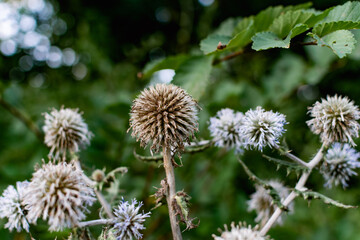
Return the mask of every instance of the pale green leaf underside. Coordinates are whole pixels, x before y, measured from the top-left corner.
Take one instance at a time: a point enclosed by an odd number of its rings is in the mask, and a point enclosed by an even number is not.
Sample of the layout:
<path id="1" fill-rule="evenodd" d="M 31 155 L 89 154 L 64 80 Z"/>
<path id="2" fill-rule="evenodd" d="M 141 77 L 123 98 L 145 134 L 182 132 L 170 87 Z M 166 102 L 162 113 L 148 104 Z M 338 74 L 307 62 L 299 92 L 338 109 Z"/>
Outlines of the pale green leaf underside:
<path id="1" fill-rule="evenodd" d="M 172 56 L 162 59 L 153 61 L 147 64 L 144 68 L 143 73 L 143 78 L 148 78 L 155 72 L 164 69 L 172 69 L 176 70 L 180 65 L 188 59 L 189 59 L 189 56 L 188 55 L 180 54 L 181 55 Z"/>
<path id="2" fill-rule="evenodd" d="M 252 39 L 253 40 L 252 49 L 253 49 L 257 51 L 264 50 L 272 48 L 289 48 L 290 44 L 290 40 L 291 36 L 287 36 L 284 40 L 278 37 L 275 33 L 271 32 L 259 32 L 261 33 L 257 33 Z"/>
<path id="3" fill-rule="evenodd" d="M 334 32 L 333 32 L 323 37 L 320 37 L 314 34 L 310 33 L 309 36 L 313 37 L 317 42 L 317 45 L 329 47 L 339 58 L 342 58 L 351 53 L 355 46 L 356 41 L 353 34 L 350 31 L 346 30 L 339 30 Z"/>
<path id="4" fill-rule="evenodd" d="M 210 35 L 206 38 L 201 41 L 200 44 L 200 49 L 206 54 L 208 54 L 217 51 L 217 47 L 219 44 L 219 43 L 227 45 L 228 43 L 231 39 L 231 37 L 223 35 L 219 35 L 215 34 L 216 35 Z"/>
<path id="5" fill-rule="evenodd" d="M 176 71 L 176 73 L 172 82 L 174 84 L 182 87 L 195 99 L 199 100 L 205 92 L 208 82 L 210 74 L 212 67 L 212 62 L 213 58 L 212 55 L 206 55 L 204 56 L 196 56 L 192 57 L 187 61 L 182 64 Z"/>

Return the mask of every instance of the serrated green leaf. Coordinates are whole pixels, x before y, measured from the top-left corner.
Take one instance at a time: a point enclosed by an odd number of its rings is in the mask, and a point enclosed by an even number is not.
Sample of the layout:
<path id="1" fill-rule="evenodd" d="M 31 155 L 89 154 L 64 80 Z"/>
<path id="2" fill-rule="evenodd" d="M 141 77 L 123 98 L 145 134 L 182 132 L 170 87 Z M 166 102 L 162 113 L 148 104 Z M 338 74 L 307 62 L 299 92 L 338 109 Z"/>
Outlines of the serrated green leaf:
<path id="1" fill-rule="evenodd" d="M 281 166 L 285 167 L 288 171 L 295 172 L 295 173 L 299 171 L 304 171 L 308 170 L 307 168 L 298 164 L 291 162 L 286 161 L 279 159 L 268 156 L 263 154 L 263 157 L 270 161 L 275 163 L 276 164 L 278 169 L 280 165 Z"/>
<path id="2" fill-rule="evenodd" d="M 333 50 L 334 53 L 340 58 L 342 58 L 348 54 L 350 54 L 355 47 L 356 40 L 355 40 L 354 36 L 350 31 L 346 30 L 340 30 L 333 32 L 323 37 L 320 37 L 312 33 L 307 34 L 317 41 L 317 45 L 321 46 L 325 46 L 328 47 Z"/>
<path id="3" fill-rule="evenodd" d="M 295 189 L 294 190 L 297 195 L 298 195 L 302 196 L 305 200 L 318 199 L 322 200 L 325 204 L 327 204 L 342 208 L 348 209 L 353 208 L 357 208 L 357 206 L 348 205 L 341 203 L 326 196 L 320 193 L 312 191 L 302 191 Z"/>
<path id="4" fill-rule="evenodd" d="M 220 26 L 210 35 L 218 35 L 229 36 L 229 37 L 233 36 L 233 34 L 234 30 L 237 25 L 240 20 L 241 22 L 241 18 L 228 18 L 220 24 Z"/>
<path id="5" fill-rule="evenodd" d="M 254 30 L 253 29 L 253 22 L 251 19 L 250 21 L 246 23 L 248 24 L 248 26 L 238 33 L 228 42 L 227 49 L 232 49 L 236 48 L 238 49 L 242 48 L 251 42 L 251 38 L 253 35 Z"/>
<path id="6" fill-rule="evenodd" d="M 201 41 L 200 44 L 200 49 L 206 54 L 208 54 L 214 52 L 218 50 L 217 48 L 219 44 L 219 43 L 227 45 L 231 38 L 230 36 L 220 35 L 214 34 L 216 35 L 210 35 L 206 38 Z"/>
<path id="7" fill-rule="evenodd" d="M 290 43 L 291 35 L 288 36 L 284 39 L 278 37 L 275 33 L 271 32 L 261 32 L 256 34 L 256 35 L 252 37 L 253 44 L 252 45 L 252 49 L 256 50 L 257 51 L 264 50 L 272 48 L 288 48 L 290 47 Z"/>
<path id="8" fill-rule="evenodd" d="M 144 68 L 143 73 L 142 71 L 143 76 L 142 77 L 146 79 L 150 77 L 154 72 L 164 69 L 172 69 L 176 70 L 183 62 L 190 58 L 191 57 L 189 55 L 181 54 L 178 55 L 172 56 L 158 60 L 153 61 L 147 64 Z"/>
<path id="9" fill-rule="evenodd" d="M 204 93 L 208 84 L 209 80 L 210 73 L 212 69 L 212 62 L 213 58 L 210 54 L 206 56 L 195 56 L 185 62 L 176 70 L 176 74 L 172 82 L 174 84 L 182 87 L 195 99 L 199 100 Z"/>
<path id="10" fill-rule="evenodd" d="M 324 19 L 314 26 L 313 33 L 321 37 L 326 35 L 332 32 L 343 29 L 351 29 L 360 28 L 360 2 L 356 1 L 352 2 L 348 2 L 342 5 L 332 8 L 328 10 L 328 15 Z"/>

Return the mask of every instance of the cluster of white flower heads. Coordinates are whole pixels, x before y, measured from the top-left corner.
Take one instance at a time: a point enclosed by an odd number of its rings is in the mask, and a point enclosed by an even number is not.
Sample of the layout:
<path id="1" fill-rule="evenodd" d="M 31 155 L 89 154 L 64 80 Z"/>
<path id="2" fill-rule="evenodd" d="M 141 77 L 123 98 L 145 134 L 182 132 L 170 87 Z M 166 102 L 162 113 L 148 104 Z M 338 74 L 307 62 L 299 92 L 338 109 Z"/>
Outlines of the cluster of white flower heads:
<path id="1" fill-rule="evenodd" d="M 224 148 L 230 149 L 234 148 L 237 153 L 242 153 L 245 147 L 246 143 L 245 139 L 242 136 L 240 130 L 243 120 L 244 114 L 240 112 L 236 112 L 228 107 L 217 112 L 215 117 L 210 118 L 209 130 L 216 146 Z"/>
<path id="2" fill-rule="evenodd" d="M 348 182 L 351 176 L 358 175 L 353 169 L 360 168 L 360 163 L 358 160 L 360 156 L 360 153 L 354 149 L 348 144 L 334 143 L 330 149 L 326 152 L 325 159 L 321 168 L 321 172 L 326 182 L 324 186 L 330 188 L 334 185 L 337 186 L 341 183 L 342 187 L 344 188 L 348 187 Z"/>
<path id="3" fill-rule="evenodd" d="M 314 134 L 320 135 L 321 140 L 324 144 L 329 145 L 334 142 L 347 142 L 354 146 L 356 146 L 352 138 L 355 137 L 359 137 L 359 130 L 360 126 L 358 122 L 356 121 L 360 119 L 360 114 L 358 106 L 354 105 L 354 102 L 345 97 L 335 95 L 334 97 L 327 96 L 326 100 L 322 98 L 321 102 L 316 102 L 313 106 L 309 108 L 309 115 L 314 118 L 306 122 Z"/>
<path id="4" fill-rule="evenodd" d="M 77 169 L 72 163 L 60 162 L 57 164 L 50 162 L 44 165 L 34 173 L 31 181 L 25 191 L 23 202 L 27 211 L 27 218 L 30 223 L 36 223 L 37 219 L 42 216 L 42 220 L 48 220 L 49 228 L 50 231 L 60 231 L 64 228 L 76 226 L 80 220 L 84 220 L 87 206 L 91 206 L 96 199 L 94 197 L 94 191 L 86 182 L 82 171 Z"/>
<path id="5" fill-rule="evenodd" d="M 146 218 L 150 217 L 151 212 L 145 213 L 139 213 L 140 208 L 143 206 L 143 202 L 137 202 L 137 200 L 133 199 L 131 205 L 126 201 L 122 200 L 118 206 L 114 211 L 115 218 L 114 222 L 114 226 L 112 231 L 115 236 L 117 240 L 123 240 L 142 239 L 142 234 L 138 231 L 146 228 L 143 225 L 146 219 Z"/>
<path id="6" fill-rule="evenodd" d="M 270 190 L 266 189 L 262 186 L 256 184 L 256 192 L 251 195 L 249 201 L 247 202 L 248 206 L 248 211 L 252 211 L 255 210 L 257 214 L 255 221 L 261 223 L 261 226 L 268 221 L 268 220 L 275 211 L 277 206 L 274 204 L 273 199 L 270 194 Z M 273 187 L 278 194 L 282 202 L 289 194 L 289 189 L 280 182 L 276 180 L 271 180 L 267 183 Z M 277 219 L 276 223 L 282 224 L 283 220 L 283 215 Z M 289 212 L 293 212 L 293 204 L 288 205 Z"/>
<path id="7" fill-rule="evenodd" d="M 23 182 L 17 182 L 15 187 L 11 185 L 6 188 L 0 198 L 0 218 L 7 218 L 8 220 L 4 227 L 9 229 L 11 231 L 15 228 L 19 233 L 23 229 L 29 233 L 29 224 L 26 218 L 26 216 L 22 202 L 24 199 L 24 191 L 29 182 L 25 181 Z"/>
<path id="8" fill-rule="evenodd" d="M 68 151 L 74 153 L 79 152 L 80 148 L 90 144 L 90 140 L 92 135 L 82 117 L 82 113 L 77 112 L 80 110 L 76 109 L 64 108 L 62 106 L 60 110 L 54 109 L 49 113 L 44 113 L 45 119 L 45 125 L 43 126 L 43 130 L 45 134 L 45 144 L 51 148 L 49 154 L 51 157 L 54 153 L 54 158 L 58 158 L 61 154 L 65 160 L 67 150 Z"/>
<path id="9" fill-rule="evenodd" d="M 254 110 L 251 109 L 245 113 L 243 120 L 243 124 L 240 130 L 246 140 L 248 148 L 254 148 L 262 151 L 264 147 L 268 146 L 277 148 L 279 143 L 279 139 L 285 131 L 284 126 L 287 123 L 284 115 L 277 112 L 270 111 L 266 111 L 259 106 Z"/>
<path id="10" fill-rule="evenodd" d="M 231 224 L 231 229 L 229 230 L 227 226 L 228 225 L 224 225 L 225 230 L 223 232 L 220 228 L 219 230 L 222 234 L 220 236 L 216 236 L 214 233 L 212 236 L 215 240 L 270 240 L 270 236 L 261 236 L 260 232 L 257 229 L 257 227 L 253 228 L 249 225 L 248 227 L 245 222 L 243 223 L 239 223 L 237 226 L 233 221 Z"/>

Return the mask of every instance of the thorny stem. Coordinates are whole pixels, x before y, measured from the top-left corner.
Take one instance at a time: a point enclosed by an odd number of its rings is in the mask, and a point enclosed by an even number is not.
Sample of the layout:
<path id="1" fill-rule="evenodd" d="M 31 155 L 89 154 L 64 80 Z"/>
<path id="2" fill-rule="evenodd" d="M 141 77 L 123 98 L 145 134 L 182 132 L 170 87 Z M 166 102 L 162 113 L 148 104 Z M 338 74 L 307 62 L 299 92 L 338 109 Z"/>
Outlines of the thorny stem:
<path id="1" fill-rule="evenodd" d="M 275 147 L 280 153 L 280 154 L 285 156 L 299 164 L 308 168 L 309 167 L 309 163 L 307 163 L 302 160 L 296 156 L 287 151 L 282 150 L 279 146 L 275 146 Z"/>
<path id="2" fill-rule="evenodd" d="M 319 164 L 323 157 L 323 153 L 325 146 L 324 144 L 323 144 L 313 159 L 308 163 L 307 163 L 309 170 L 304 172 L 303 173 L 300 178 L 295 187 L 296 191 L 297 190 L 303 191 L 306 187 L 305 186 L 307 180 L 311 173 L 313 168 Z M 282 214 L 283 210 L 278 207 L 277 207 L 275 211 L 267 222 L 261 230 L 260 233 L 263 236 L 265 236 L 272 226 L 277 220 L 280 216 Z M 297 194 L 293 191 L 286 197 L 282 204 L 286 207 L 296 198 Z"/>
<path id="3" fill-rule="evenodd" d="M 88 177 L 84 174 L 85 181 L 86 181 L 89 186 L 93 187 L 95 193 L 99 201 L 107 215 L 111 218 L 114 218 L 114 216 L 111 209 L 111 206 L 106 200 L 100 191 L 94 187 L 96 185 L 94 181 L 93 181 Z M 82 171 L 81 165 L 80 162 L 77 157 L 74 157 L 73 159 L 76 168 Z"/>
<path id="4" fill-rule="evenodd" d="M 96 220 L 92 220 L 83 222 L 79 222 L 77 225 L 77 227 L 81 228 L 93 226 L 100 225 L 106 225 L 110 224 L 115 220 L 111 219 L 98 219 Z"/>
<path id="5" fill-rule="evenodd" d="M 15 117 L 21 121 L 30 131 L 32 131 L 41 142 L 43 141 L 44 137 L 42 132 L 38 127 L 33 121 L 18 110 L 18 109 L 11 105 L 3 99 L 2 95 L 0 93 L 0 105 Z"/>
<path id="6" fill-rule="evenodd" d="M 163 153 L 164 167 L 166 175 L 166 179 L 168 184 L 168 193 L 166 197 L 167 201 L 168 208 L 171 227 L 172 231 L 173 239 L 176 240 L 182 240 L 182 237 L 179 225 L 177 221 L 175 210 L 173 207 L 172 203 L 174 198 L 176 194 L 176 189 L 175 180 L 174 167 L 172 162 L 171 149 L 163 144 Z"/>

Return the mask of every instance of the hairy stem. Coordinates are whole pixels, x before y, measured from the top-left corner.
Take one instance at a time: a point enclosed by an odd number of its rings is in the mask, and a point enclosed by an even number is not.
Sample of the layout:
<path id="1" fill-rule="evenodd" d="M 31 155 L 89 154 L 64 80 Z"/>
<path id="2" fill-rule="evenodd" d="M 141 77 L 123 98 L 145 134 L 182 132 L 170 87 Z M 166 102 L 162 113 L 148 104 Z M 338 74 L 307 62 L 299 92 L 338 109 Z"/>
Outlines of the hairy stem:
<path id="1" fill-rule="evenodd" d="M 76 225 L 81 228 L 93 226 L 100 225 L 104 225 L 111 224 L 113 221 L 113 219 L 96 219 L 98 220 L 93 220 L 82 222 L 80 222 Z"/>
<path id="2" fill-rule="evenodd" d="M 174 169 L 172 161 L 171 151 L 169 147 L 165 146 L 163 146 L 163 153 L 164 167 L 166 175 L 166 179 L 168 184 L 168 193 L 166 197 L 168 206 L 169 215 L 172 232 L 173 238 L 175 240 L 182 240 L 182 237 L 179 225 L 177 221 L 175 210 L 172 203 L 174 198 L 176 194 L 176 190 L 175 179 Z"/>
<path id="3" fill-rule="evenodd" d="M 323 157 L 323 152 L 325 147 L 324 143 L 313 159 L 308 163 L 307 163 L 309 170 L 304 172 L 303 173 L 300 178 L 295 187 L 295 189 L 302 191 L 305 187 L 305 185 L 311 173 L 313 168 L 319 164 Z M 282 214 L 283 210 L 277 207 L 275 211 L 267 222 L 263 227 L 260 232 L 261 236 L 265 236 L 270 229 L 280 216 Z M 297 194 L 293 191 L 286 197 L 282 204 L 286 207 L 296 198 Z"/>
<path id="4" fill-rule="evenodd" d="M 3 99 L 3 98 L 0 94 L 0 105 L 11 114 L 18 119 L 31 131 L 32 131 L 41 142 L 43 141 L 44 137 L 42 132 L 38 127 L 30 118 L 26 116 L 18 110 L 18 109 L 11 105 Z"/>
<path id="5" fill-rule="evenodd" d="M 94 187 L 97 184 L 83 173 L 86 182 L 87 182 L 88 185 L 94 188 L 94 191 L 100 203 L 104 209 L 104 210 L 108 216 L 108 217 L 113 218 L 114 218 L 114 216 L 111 209 L 111 206 L 106 200 L 100 191 Z M 79 160 L 77 156 L 75 156 L 74 158 L 73 156 L 74 164 L 77 169 L 82 171 L 82 168 Z"/>

